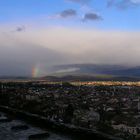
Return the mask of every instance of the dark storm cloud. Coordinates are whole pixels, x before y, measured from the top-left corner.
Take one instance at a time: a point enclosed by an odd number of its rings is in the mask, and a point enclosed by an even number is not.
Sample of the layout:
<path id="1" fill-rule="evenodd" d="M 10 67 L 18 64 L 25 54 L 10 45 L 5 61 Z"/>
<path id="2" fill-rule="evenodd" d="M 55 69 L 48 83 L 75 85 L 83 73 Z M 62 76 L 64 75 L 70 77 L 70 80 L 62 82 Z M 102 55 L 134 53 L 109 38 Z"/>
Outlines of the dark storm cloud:
<path id="1" fill-rule="evenodd" d="M 69 1 L 82 4 L 86 4 L 90 2 L 92 0 L 66 0 Z"/>
<path id="2" fill-rule="evenodd" d="M 140 0 L 119 0 L 121 1 L 115 0 L 108 0 L 107 5 L 107 7 L 112 7 L 112 6 L 117 8 L 120 9 L 126 9 L 131 7 L 132 8 L 133 7 L 140 6 Z"/>
<path id="3" fill-rule="evenodd" d="M 84 16 L 83 21 L 93 20 L 92 21 L 98 20 L 102 20 L 102 17 L 100 16 L 96 13 L 92 13 L 94 12 L 90 13 L 86 13 Z"/>
<path id="4" fill-rule="evenodd" d="M 77 14 L 76 10 L 72 9 L 69 9 L 65 10 L 60 13 L 60 17 L 65 18 L 70 17 L 78 15 Z"/>

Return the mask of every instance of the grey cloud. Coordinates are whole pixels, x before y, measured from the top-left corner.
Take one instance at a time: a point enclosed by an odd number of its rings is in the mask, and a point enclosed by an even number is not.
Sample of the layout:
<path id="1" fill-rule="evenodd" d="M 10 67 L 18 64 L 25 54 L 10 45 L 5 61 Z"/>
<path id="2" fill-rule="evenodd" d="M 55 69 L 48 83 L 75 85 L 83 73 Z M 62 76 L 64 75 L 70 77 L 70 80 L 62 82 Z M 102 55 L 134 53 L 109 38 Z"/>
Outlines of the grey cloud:
<path id="1" fill-rule="evenodd" d="M 140 0 L 130 0 L 132 3 L 136 4 L 140 4 Z"/>
<path id="2" fill-rule="evenodd" d="M 140 0 L 120 0 L 122 1 L 114 0 L 108 0 L 107 5 L 107 7 L 112 7 L 112 6 L 117 8 L 120 9 L 126 9 L 131 7 L 132 8 L 133 7 L 140 6 Z"/>
<path id="3" fill-rule="evenodd" d="M 103 18 L 96 13 L 92 13 L 94 12 L 90 13 L 86 13 L 84 16 L 83 21 L 92 20 L 92 21 L 97 20 L 101 20 Z"/>
<path id="4" fill-rule="evenodd" d="M 32 69 L 35 66 L 39 67 L 39 71 L 44 74 L 44 71 L 48 73 L 48 67 L 54 65 L 68 64 L 79 63 L 114 64 L 121 64 L 140 65 L 140 56 L 139 54 L 140 50 L 139 46 L 140 46 L 140 32 L 125 32 L 109 31 L 93 30 L 95 29 L 89 30 L 84 29 L 66 28 L 54 28 L 50 30 L 50 28 L 43 28 L 41 29 L 31 30 L 31 32 L 24 32 L 21 34 L 9 34 L 9 29 L 7 34 L 0 34 L 0 75 L 25 75 L 30 76 Z M 8 29 L 3 27 L 2 31 Z M 48 50 L 47 45 L 49 48 Z"/>
<path id="5" fill-rule="evenodd" d="M 82 4 L 86 4 L 90 2 L 92 0 L 66 0 L 69 1 Z"/>
<path id="6" fill-rule="evenodd" d="M 25 26 L 20 26 L 16 28 L 15 31 L 17 32 L 21 32 L 25 30 Z"/>
<path id="7" fill-rule="evenodd" d="M 78 15 L 77 14 L 76 10 L 72 9 L 69 9 L 65 10 L 60 13 L 60 17 L 65 18 L 70 17 Z"/>
<path id="8" fill-rule="evenodd" d="M 63 64 L 64 60 L 66 62 L 68 57 L 63 55 L 60 53 L 56 51 L 46 48 L 43 47 L 30 44 L 24 44 L 20 43 L 22 44 L 15 44 L 7 46 L 8 45 L 1 45 L 0 50 L 0 76 L 32 76 L 32 69 L 37 66 L 37 67 L 39 70 L 41 75 L 45 71 L 44 75 L 45 73 L 46 75 L 48 71 L 49 73 L 49 68 L 51 65 L 55 65 L 62 61 Z M 38 66 L 36 65 L 40 65 Z M 47 65 L 47 69 L 46 67 Z"/>

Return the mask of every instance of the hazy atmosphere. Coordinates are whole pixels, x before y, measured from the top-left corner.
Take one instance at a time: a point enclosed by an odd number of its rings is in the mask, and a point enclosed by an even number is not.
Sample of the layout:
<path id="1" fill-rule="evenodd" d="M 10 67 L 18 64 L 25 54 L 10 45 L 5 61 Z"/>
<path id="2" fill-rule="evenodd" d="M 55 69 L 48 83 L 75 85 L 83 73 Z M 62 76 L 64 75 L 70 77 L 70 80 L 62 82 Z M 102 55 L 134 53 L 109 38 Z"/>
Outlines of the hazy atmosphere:
<path id="1" fill-rule="evenodd" d="M 38 73 L 43 76 L 49 72 L 50 66 L 62 64 L 83 64 L 87 63 L 94 64 L 107 64 L 133 66 L 140 66 L 140 54 L 139 56 L 140 48 L 140 21 L 139 17 L 140 11 L 140 0 L 104 0 L 100 1 L 94 0 L 52 0 L 54 1 L 46 0 L 47 1 L 41 0 L 40 1 L 34 0 L 26 0 L 22 1 L 16 0 L 7 0 L 3 1 L 0 1 L 0 15 L 1 13 L 0 22 L 0 75 L 3 76 L 25 76 L 34 75 Z"/>

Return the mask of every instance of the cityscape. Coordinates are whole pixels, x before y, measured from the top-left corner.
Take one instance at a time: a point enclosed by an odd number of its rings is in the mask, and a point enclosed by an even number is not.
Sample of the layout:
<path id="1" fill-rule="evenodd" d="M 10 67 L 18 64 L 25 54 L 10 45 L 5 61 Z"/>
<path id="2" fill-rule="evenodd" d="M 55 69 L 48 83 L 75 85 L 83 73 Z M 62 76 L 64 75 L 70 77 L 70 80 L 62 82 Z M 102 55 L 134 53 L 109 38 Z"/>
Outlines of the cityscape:
<path id="1" fill-rule="evenodd" d="M 85 128 L 85 131 L 89 129 L 95 131 L 95 130 L 115 137 L 122 138 L 128 140 L 132 140 L 139 139 L 140 135 L 140 94 L 139 96 L 140 88 L 140 82 L 58 82 L 36 81 L 16 81 L 18 82 L 11 81 L 7 82 L 5 81 L 1 81 L 0 98 L 0 102 L 2 106 L 7 106 L 7 107 L 38 115 L 44 117 L 49 121 L 65 125 L 65 124 L 69 127 Z"/>

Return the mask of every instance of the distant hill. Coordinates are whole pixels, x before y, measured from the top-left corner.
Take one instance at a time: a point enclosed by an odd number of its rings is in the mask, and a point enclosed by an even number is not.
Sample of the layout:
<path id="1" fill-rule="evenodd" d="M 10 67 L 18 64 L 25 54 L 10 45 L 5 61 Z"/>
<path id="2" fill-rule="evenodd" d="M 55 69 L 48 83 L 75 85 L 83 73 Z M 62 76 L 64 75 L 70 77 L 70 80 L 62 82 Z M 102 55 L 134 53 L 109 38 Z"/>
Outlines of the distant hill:
<path id="1" fill-rule="evenodd" d="M 87 64 L 72 64 L 70 65 L 62 65 L 54 66 L 52 69 L 52 73 L 44 78 L 46 78 L 51 81 L 66 81 L 79 80 L 83 81 L 104 80 L 113 80 L 118 81 L 116 80 L 123 81 L 139 81 L 140 79 L 140 67 L 132 67 L 117 65 L 105 65 Z"/>
<path id="2" fill-rule="evenodd" d="M 118 76 L 114 77 L 116 76 L 112 77 L 106 77 L 98 76 L 100 77 L 96 76 L 88 76 L 82 75 L 84 76 L 80 75 L 82 76 L 76 76 L 69 75 L 65 76 L 60 76 L 62 77 L 54 76 L 47 76 L 40 79 L 42 79 L 52 82 L 63 82 L 78 81 L 76 82 L 83 81 L 140 81 L 140 78 L 134 77 L 120 77 Z"/>
<path id="3" fill-rule="evenodd" d="M 50 68 L 49 69 L 50 73 L 47 75 L 43 77 L 34 78 L 37 79 L 42 79 L 50 81 L 112 81 L 110 80 L 119 81 L 140 81 L 140 67 L 132 67 L 117 65 L 106 65 L 88 64 L 72 64 L 68 65 L 57 65 Z M 15 74 L 16 75 L 8 76 L 0 76 L 0 79 L 32 79 L 31 75 L 30 74 L 30 70 L 32 66 L 32 65 L 23 65 L 23 68 L 21 72 L 18 68 L 7 64 L 8 68 L 6 72 L 8 72 L 8 71 Z M 28 76 L 18 76 L 19 72 L 21 73 L 22 71 L 25 75 L 25 71 L 23 71 L 27 69 L 29 69 L 29 71 L 27 71 Z M 46 55 L 45 57 L 46 52 L 44 52 L 44 56 L 43 57 L 43 53 L 42 52 L 42 57 L 39 59 L 41 59 L 44 57 L 45 61 L 45 63 L 48 62 Z M 38 52 L 38 56 L 40 53 L 39 51 L 35 51 L 34 54 Z M 20 65 L 20 59 L 19 59 L 17 64 Z M 26 56 L 27 60 L 24 62 L 26 63 L 28 59 Z M 34 62 L 38 61 L 35 59 L 34 59 Z M 30 59 L 29 63 L 31 61 L 31 64 L 32 64 L 33 60 L 32 62 Z M 32 58 L 35 58 L 35 56 L 33 57 L 32 55 Z M 3 69 L 0 69 L 0 73 L 1 71 Z M 47 51 L 47 49 L 43 50 L 46 51 Z M 53 53 L 54 52 L 50 53 L 53 54 Z M 21 54 L 24 55 L 24 54 L 25 53 Z M 49 58 L 51 58 L 50 55 Z M 59 59 L 61 58 L 62 60 L 61 56 Z"/>

